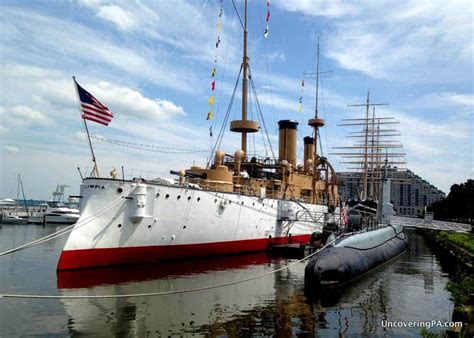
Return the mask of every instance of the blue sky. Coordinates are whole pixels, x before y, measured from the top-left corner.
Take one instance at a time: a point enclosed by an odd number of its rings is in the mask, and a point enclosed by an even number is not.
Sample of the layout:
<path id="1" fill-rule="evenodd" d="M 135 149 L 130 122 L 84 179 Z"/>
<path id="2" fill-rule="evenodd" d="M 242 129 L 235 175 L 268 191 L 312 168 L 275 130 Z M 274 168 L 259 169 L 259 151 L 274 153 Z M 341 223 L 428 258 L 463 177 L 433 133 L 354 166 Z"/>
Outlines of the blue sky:
<path id="1" fill-rule="evenodd" d="M 213 0 L 189 1 L 87 1 L 37 2 L 2 1 L 0 12 L 0 159 L 0 197 L 16 196 L 16 174 L 22 173 L 27 198 L 49 198 L 56 185 L 62 183 L 71 185 L 68 193 L 77 194 L 80 180 L 76 167 L 91 168 L 90 156 L 79 113 L 71 76 L 115 112 L 115 118 L 108 127 L 89 123 L 91 134 L 129 142 L 192 149 L 209 149 L 212 143 L 208 130 L 210 122 L 206 120 L 210 90 L 210 74 L 216 54 L 215 46 L 219 1 Z M 401 139 L 406 153 L 407 167 L 446 192 L 452 185 L 473 177 L 474 73 L 473 59 L 474 43 L 473 29 L 474 6 L 472 1 L 273 1 L 270 5 L 270 33 L 267 39 L 263 38 L 266 10 L 266 1 L 249 1 L 250 63 L 259 98 L 273 145 L 277 149 L 277 120 L 291 118 L 300 121 L 299 139 L 311 133 L 305 122 L 314 114 L 314 83 L 307 81 L 303 95 L 303 112 L 297 112 L 302 72 L 314 71 L 316 38 L 321 37 L 321 70 L 332 70 L 334 75 L 321 81 L 320 114 L 327 122 L 322 132 L 323 151 L 326 155 L 335 146 L 347 144 L 346 131 L 335 126 L 343 118 L 362 116 L 364 109 L 348 108 L 348 104 L 363 102 L 369 89 L 374 101 L 391 103 L 389 107 L 379 108 L 378 115 L 396 117 L 400 122 Z M 127 175 L 153 177 L 166 175 L 169 171 L 205 163 L 208 153 L 176 154 L 145 152 L 93 140 L 101 175 L 123 165 Z M 224 0 L 224 15 L 218 55 L 214 129 L 218 130 L 226 110 L 241 60 L 242 32 L 231 1 Z M 222 148 L 231 154 L 240 146 L 239 136 L 227 131 Z M 231 120 L 240 116 L 238 97 L 231 114 Z M 264 149 L 260 135 L 255 138 L 256 151 Z M 337 169 L 345 169 L 337 157 L 330 157 Z M 236 1 L 237 7 L 242 14 L 244 2 Z"/>

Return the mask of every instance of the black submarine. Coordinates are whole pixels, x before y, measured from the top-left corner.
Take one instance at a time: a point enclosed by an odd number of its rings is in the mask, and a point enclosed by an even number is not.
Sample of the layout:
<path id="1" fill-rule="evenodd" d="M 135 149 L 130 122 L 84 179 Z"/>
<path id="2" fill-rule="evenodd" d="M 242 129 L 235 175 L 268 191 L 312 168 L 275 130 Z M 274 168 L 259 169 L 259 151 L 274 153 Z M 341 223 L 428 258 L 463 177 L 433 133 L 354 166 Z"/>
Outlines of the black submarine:
<path id="1" fill-rule="evenodd" d="M 335 233 L 331 234 L 325 243 L 334 242 L 329 246 L 316 254 L 310 259 L 305 269 L 305 288 L 309 291 L 316 288 L 335 287 L 345 284 L 380 266 L 403 253 L 406 249 L 408 244 L 407 238 L 403 230 L 403 225 L 392 222 L 392 218 L 395 214 L 393 206 L 390 202 L 390 179 L 382 178 L 379 203 L 370 200 L 362 201 L 349 201 L 346 206 L 348 210 L 347 219 L 347 232 L 336 237 Z"/>

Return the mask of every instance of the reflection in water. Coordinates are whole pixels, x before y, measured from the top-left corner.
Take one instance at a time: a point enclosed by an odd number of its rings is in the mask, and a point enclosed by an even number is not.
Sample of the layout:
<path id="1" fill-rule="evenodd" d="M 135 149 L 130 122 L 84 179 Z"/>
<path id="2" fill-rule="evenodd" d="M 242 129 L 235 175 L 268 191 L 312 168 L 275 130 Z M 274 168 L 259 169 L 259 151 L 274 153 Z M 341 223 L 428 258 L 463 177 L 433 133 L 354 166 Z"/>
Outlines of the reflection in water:
<path id="1" fill-rule="evenodd" d="M 323 334 L 344 336 L 348 334 L 361 333 L 368 335 L 396 333 L 392 330 L 381 327 L 382 320 L 449 320 L 449 300 L 442 281 L 445 277 L 441 272 L 438 264 L 420 236 L 412 234 L 409 250 L 394 262 L 359 280 L 340 289 L 321 291 L 309 297 L 304 293 L 304 263 L 255 281 L 206 291 L 156 297 L 81 301 L 73 300 L 63 300 L 70 322 L 71 333 L 91 334 L 112 332 L 117 335 L 161 334 L 166 335 L 202 334 L 210 336 L 234 336 L 249 335 L 282 337 Z M 116 293 L 121 294 L 175 290 L 220 284 L 261 274 L 282 267 L 286 262 L 281 259 L 272 259 L 264 254 L 256 254 L 183 262 L 177 262 L 128 268 L 94 270 L 62 273 L 58 275 L 58 286 L 63 294 L 91 295 Z M 417 329 L 397 329 L 397 334 L 417 334 Z"/>
<path id="2" fill-rule="evenodd" d="M 395 329 L 382 327 L 381 321 L 435 320 L 450 321 L 452 307 L 448 294 L 444 288 L 448 278 L 437 259 L 421 237 L 411 233 L 409 250 L 392 263 L 343 288 L 316 292 L 309 298 L 304 291 L 304 263 L 254 281 L 205 291 L 153 297 L 48 301 L 32 301 L 0 300 L 0 336 L 38 335 L 149 336 L 264 336 L 287 337 L 291 336 L 418 335 L 419 328 Z M 272 258 L 264 254 L 256 254 L 115 268 L 61 272 L 56 276 L 55 267 L 64 239 L 25 251 L 0 261 L 0 284 L 2 292 L 77 295 L 94 295 L 144 293 L 194 288 L 225 283 L 258 275 L 277 269 L 294 260 Z M 16 229 L 4 227 L 0 239 L 0 248 L 9 248 L 13 244 L 40 237 L 45 228 L 25 226 Z"/>

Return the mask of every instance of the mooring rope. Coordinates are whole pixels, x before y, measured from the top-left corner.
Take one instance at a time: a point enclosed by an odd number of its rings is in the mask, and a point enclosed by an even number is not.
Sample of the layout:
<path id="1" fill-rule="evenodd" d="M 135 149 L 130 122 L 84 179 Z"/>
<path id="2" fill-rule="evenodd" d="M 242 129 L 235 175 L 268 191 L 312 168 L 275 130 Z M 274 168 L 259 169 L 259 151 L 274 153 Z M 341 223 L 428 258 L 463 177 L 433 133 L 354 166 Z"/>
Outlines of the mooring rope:
<path id="1" fill-rule="evenodd" d="M 136 185 L 132 185 L 132 187 L 126 192 L 117 199 L 89 216 L 71 225 L 56 232 L 43 237 L 25 244 L 9 250 L 0 253 L 0 257 L 34 246 L 41 244 L 61 236 L 72 231 L 81 227 L 98 217 L 110 209 L 127 196 L 135 189 Z"/>
<path id="2" fill-rule="evenodd" d="M 85 299 L 130 298 L 143 297 L 160 296 L 186 293 L 209 290 L 239 284 L 258 279 L 271 275 L 283 270 L 287 269 L 308 259 L 334 243 L 340 236 L 339 236 L 316 251 L 301 259 L 278 269 L 273 270 L 259 275 L 225 283 L 187 289 L 145 293 L 125 294 L 103 295 L 51 295 L 29 294 L 0 294 L 0 298 L 19 299 Z"/>

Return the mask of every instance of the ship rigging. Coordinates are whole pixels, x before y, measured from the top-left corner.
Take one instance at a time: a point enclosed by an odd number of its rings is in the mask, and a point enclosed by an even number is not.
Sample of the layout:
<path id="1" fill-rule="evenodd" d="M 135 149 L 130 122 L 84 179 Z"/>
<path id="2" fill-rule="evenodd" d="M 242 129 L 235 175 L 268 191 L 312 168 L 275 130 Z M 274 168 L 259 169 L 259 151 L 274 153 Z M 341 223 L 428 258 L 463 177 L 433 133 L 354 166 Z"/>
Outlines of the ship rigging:
<path id="1" fill-rule="evenodd" d="M 297 121 L 291 119 L 278 121 L 279 135 L 278 158 L 273 154 L 273 150 L 255 89 L 248 52 L 248 4 L 245 0 L 243 30 L 243 58 L 233 95 L 213 149 L 213 158 L 203 167 L 194 165 L 186 169 L 169 171 L 179 177 L 175 181 L 162 178 L 151 180 L 137 179 L 133 180 L 93 177 L 85 178 L 81 186 L 82 206 L 81 218 L 70 234 L 61 255 L 58 265 L 59 270 L 123 264 L 257 251 L 265 251 L 271 244 L 285 244 L 291 242 L 308 242 L 313 234 L 320 232 L 329 223 L 339 223 L 339 202 L 335 172 L 326 158 L 318 155 L 316 143 L 319 129 L 326 123 L 318 115 L 316 106 L 315 117 L 307 121 L 314 131 L 314 137 L 308 136 L 304 138 L 304 159 L 302 165 L 297 161 Z M 220 149 L 240 76 L 242 74 L 242 105 L 241 118 L 230 122 L 230 131 L 242 134 L 240 147 L 231 155 Z M 247 135 L 260 132 L 263 126 L 272 156 L 248 155 Z M 260 122 L 248 119 L 249 86 L 257 103 Z M 211 95 L 210 104 L 215 101 Z"/>

